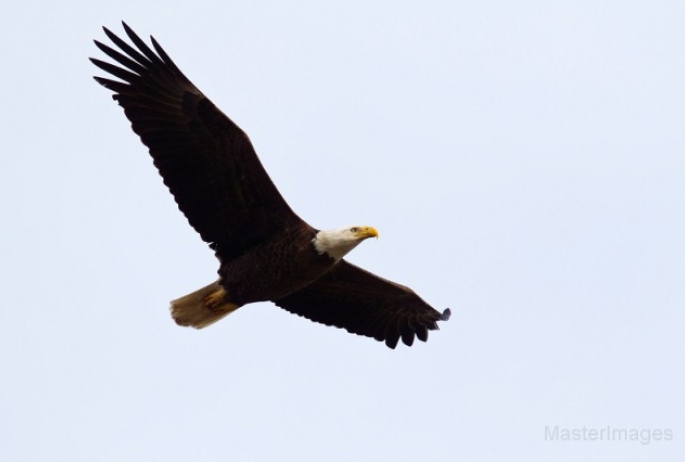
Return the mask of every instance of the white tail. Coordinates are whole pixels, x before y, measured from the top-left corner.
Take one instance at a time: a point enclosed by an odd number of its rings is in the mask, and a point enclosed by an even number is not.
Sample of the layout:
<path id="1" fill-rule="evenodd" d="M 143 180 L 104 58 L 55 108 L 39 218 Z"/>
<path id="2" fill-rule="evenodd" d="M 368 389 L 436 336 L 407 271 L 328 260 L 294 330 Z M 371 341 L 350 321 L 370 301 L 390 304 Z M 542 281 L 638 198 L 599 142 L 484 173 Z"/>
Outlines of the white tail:
<path id="1" fill-rule="evenodd" d="M 182 326 L 190 326 L 194 328 L 199 329 L 206 327 L 218 321 L 237 309 L 239 305 L 227 302 L 225 298 L 227 295 L 226 290 L 219 284 L 219 280 L 192 293 L 172 301 L 170 309 L 172 316 L 176 323 Z"/>

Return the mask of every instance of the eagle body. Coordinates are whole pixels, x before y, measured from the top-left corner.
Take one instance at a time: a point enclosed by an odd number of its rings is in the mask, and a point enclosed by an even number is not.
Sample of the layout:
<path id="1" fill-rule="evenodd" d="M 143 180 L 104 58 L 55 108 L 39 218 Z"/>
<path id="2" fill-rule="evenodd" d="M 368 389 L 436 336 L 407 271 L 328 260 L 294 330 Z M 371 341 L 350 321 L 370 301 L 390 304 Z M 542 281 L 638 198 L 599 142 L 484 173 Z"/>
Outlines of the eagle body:
<path id="1" fill-rule="evenodd" d="M 274 300 L 284 297 L 319 279 L 323 274 L 332 268 L 336 261 L 327 254 L 319 254 L 314 247 L 315 237 L 318 231 L 308 226 L 301 226 L 278 235 L 261 245 L 255 246 L 233 260 L 222 262 L 219 269 L 220 283 L 226 290 L 229 302 L 241 305 L 256 302 Z"/>
<path id="2" fill-rule="evenodd" d="M 171 302 L 171 314 L 178 325 L 204 328 L 243 306 L 255 302 L 269 301 L 290 312 L 317 322 L 345 329 L 351 333 L 373 338 L 394 349 L 400 339 L 411 347 L 415 338 L 426 342 L 429 330 L 438 330 L 437 322 L 449 319 L 450 310 L 436 311 L 408 287 L 384 279 L 347 262 L 343 257 L 361 242 L 378 234 L 373 227 L 355 226 L 321 231 L 309 225 L 292 210 L 271 180 L 256 154 L 249 137 L 186 77 L 152 36 L 152 49 L 124 23 L 123 27 L 131 43 L 125 41 L 107 29 L 102 28 L 116 48 L 95 41 L 96 46 L 117 64 L 90 58 L 93 63 L 116 79 L 95 77 L 96 81 L 114 93 L 113 98 L 123 109 L 134 131 L 148 148 L 154 164 L 188 222 L 214 252 L 219 261 L 218 280 L 198 290 Z"/>

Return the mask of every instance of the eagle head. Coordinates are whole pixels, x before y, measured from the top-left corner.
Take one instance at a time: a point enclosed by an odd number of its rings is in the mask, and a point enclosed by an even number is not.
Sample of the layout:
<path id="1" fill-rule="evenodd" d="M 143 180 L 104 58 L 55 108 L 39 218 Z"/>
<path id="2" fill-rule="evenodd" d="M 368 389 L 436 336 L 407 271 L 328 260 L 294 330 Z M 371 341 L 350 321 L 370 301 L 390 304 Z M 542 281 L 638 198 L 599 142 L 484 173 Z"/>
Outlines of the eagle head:
<path id="1" fill-rule="evenodd" d="M 321 255 L 326 254 L 337 261 L 343 257 L 365 239 L 372 237 L 378 237 L 378 232 L 375 228 L 368 226 L 353 226 L 329 230 L 323 230 L 318 232 L 312 242 L 317 252 Z"/>

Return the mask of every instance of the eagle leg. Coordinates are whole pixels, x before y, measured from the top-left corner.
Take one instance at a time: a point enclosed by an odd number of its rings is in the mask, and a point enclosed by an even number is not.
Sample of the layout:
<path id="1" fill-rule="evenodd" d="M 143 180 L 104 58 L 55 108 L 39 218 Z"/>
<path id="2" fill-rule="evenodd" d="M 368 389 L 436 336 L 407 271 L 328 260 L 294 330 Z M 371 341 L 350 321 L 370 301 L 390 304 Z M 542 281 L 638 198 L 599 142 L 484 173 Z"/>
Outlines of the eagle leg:
<path id="1" fill-rule="evenodd" d="M 213 310 L 217 310 L 221 309 L 226 302 L 225 297 L 227 296 L 227 292 L 223 286 L 219 286 L 218 288 L 207 295 L 204 299 L 204 304 L 208 309 Z"/>

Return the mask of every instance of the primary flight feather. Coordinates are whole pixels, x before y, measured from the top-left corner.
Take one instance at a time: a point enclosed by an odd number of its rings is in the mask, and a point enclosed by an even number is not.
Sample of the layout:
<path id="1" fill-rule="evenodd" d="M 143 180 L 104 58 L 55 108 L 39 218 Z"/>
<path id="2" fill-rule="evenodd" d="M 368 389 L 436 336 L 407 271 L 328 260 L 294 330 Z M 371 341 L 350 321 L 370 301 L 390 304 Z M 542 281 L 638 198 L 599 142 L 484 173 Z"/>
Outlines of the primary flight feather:
<path id="1" fill-rule="evenodd" d="M 190 224 L 212 248 L 220 262 L 218 281 L 170 303 L 172 316 L 179 325 L 204 328 L 250 302 L 270 301 L 290 312 L 320 323 L 343 328 L 352 333 L 374 338 L 394 349 L 400 339 L 409 347 L 416 337 L 425 342 L 429 331 L 438 329 L 437 322 L 448 320 L 451 310 L 436 311 L 407 287 L 383 279 L 345 261 L 343 257 L 365 239 L 379 236 L 373 227 L 357 226 L 328 230 L 316 230 L 295 214 L 274 185 L 259 160 L 247 135 L 194 86 L 151 36 L 152 49 L 123 22 L 124 29 L 133 45 L 129 44 L 104 27 L 105 34 L 119 50 L 95 40 L 97 47 L 119 65 L 91 58 L 94 64 L 119 80 L 95 76 L 97 82 L 114 92 L 113 98 L 121 105 L 135 132 L 147 147 L 160 174 Z"/>

